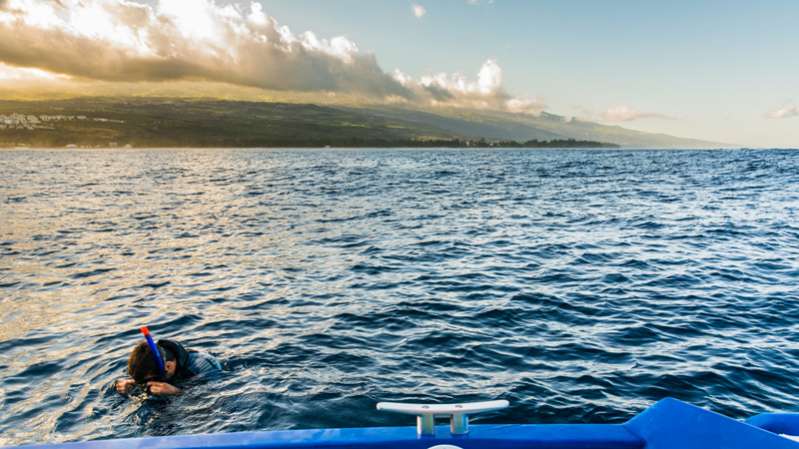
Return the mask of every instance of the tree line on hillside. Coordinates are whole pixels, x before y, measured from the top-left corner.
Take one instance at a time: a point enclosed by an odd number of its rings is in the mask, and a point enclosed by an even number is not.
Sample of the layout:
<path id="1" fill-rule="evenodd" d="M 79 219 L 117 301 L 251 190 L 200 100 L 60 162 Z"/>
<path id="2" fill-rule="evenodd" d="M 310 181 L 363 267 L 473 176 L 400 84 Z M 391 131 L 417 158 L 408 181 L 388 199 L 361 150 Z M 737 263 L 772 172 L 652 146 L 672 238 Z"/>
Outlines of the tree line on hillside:
<path id="1" fill-rule="evenodd" d="M 172 148 L 177 147 L 188 147 L 207 148 L 216 147 L 249 148 L 261 147 L 272 148 L 619 148 L 616 144 L 586 140 L 562 139 L 517 141 L 509 140 L 496 141 L 481 139 L 477 140 L 455 139 L 395 139 L 342 137 L 327 139 L 320 138 L 310 139 L 299 137 L 291 139 L 281 138 L 275 139 L 241 136 L 215 136 L 216 138 L 203 138 L 199 136 L 172 136 L 161 138 L 147 138 L 119 139 L 112 136 L 89 133 L 67 133 L 59 135 L 57 132 L 41 133 L 30 132 L 24 133 L 0 133 L 0 147 L 30 147 L 53 148 L 73 147 L 82 148 L 98 148 L 133 147 L 137 148 L 156 147 Z"/>

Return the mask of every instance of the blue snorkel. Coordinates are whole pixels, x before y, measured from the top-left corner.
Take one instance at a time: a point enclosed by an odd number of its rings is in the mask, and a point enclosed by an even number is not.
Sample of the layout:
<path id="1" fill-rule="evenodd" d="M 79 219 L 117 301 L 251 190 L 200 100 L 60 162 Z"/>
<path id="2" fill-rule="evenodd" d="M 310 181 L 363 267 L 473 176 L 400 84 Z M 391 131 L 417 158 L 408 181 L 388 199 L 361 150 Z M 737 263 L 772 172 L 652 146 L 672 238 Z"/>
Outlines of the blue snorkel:
<path id="1" fill-rule="evenodd" d="M 159 371 L 161 378 L 164 379 L 166 378 L 166 372 L 164 362 L 161 356 L 161 353 L 158 348 L 156 344 L 150 334 L 149 330 L 145 325 L 140 328 L 141 333 L 143 334 L 152 353 Z"/>

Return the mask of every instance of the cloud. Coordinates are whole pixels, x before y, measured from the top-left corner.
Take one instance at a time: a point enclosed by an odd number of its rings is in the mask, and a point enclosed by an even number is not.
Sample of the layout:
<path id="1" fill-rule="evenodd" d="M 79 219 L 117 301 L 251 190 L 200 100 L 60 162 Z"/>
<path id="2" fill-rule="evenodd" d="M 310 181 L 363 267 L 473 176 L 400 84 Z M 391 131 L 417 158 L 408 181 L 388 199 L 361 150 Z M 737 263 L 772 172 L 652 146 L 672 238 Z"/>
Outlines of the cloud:
<path id="1" fill-rule="evenodd" d="M 651 112 L 642 112 L 625 105 L 620 105 L 609 108 L 608 110 L 601 114 L 601 120 L 608 122 L 627 122 L 636 120 L 649 118 L 666 119 L 673 119 L 670 117 L 663 114 Z"/>
<path id="2" fill-rule="evenodd" d="M 418 80 L 411 77 L 398 70 L 394 72 L 394 79 L 405 87 L 415 92 L 419 92 L 420 97 L 429 99 L 430 104 L 434 106 L 445 105 L 481 109 L 493 109 L 516 113 L 522 113 L 538 115 L 547 107 L 543 103 L 536 99 L 514 97 L 507 93 L 503 86 L 503 73 L 501 68 L 495 60 L 490 59 L 485 61 L 479 70 L 474 80 L 460 73 L 442 73 L 422 76 Z"/>
<path id="3" fill-rule="evenodd" d="M 34 68 L 22 68 L 10 66 L 0 63 L 0 80 L 22 80 L 27 81 L 64 79 L 65 77 L 62 75 L 55 74 Z M 2 1 L 0 1 L 0 6 L 2 6 Z"/>
<path id="4" fill-rule="evenodd" d="M 546 109 L 547 105 L 541 100 L 537 98 L 511 98 L 506 101 L 505 107 L 509 112 L 536 115 L 540 115 Z"/>
<path id="5" fill-rule="evenodd" d="M 766 115 L 767 118 L 776 119 L 781 119 L 794 117 L 799 116 L 799 106 L 795 105 L 787 105 L 783 107 L 769 112 Z"/>
<path id="6" fill-rule="evenodd" d="M 381 69 L 374 54 L 361 52 L 354 42 L 345 37 L 322 38 L 310 31 L 298 34 L 265 13 L 260 3 L 218 3 L 214 0 L 193 0 L 192 7 L 187 8 L 184 0 L 157 0 L 153 3 L 142 3 L 132 0 L 0 0 L 0 65 L 17 68 L 14 74 L 44 75 L 57 74 L 83 80 L 114 82 L 208 81 L 281 91 L 355 94 L 380 101 L 399 102 L 437 106 L 487 108 L 519 113 L 538 114 L 546 107 L 537 99 L 511 97 L 503 88 L 501 67 L 493 59 L 486 60 L 474 80 L 458 73 L 443 73 L 415 78 L 398 70 L 390 74 Z"/>
<path id="7" fill-rule="evenodd" d="M 155 81 L 185 79 L 201 79 L 278 90 L 323 91 L 351 91 L 375 96 L 394 95 L 409 97 L 413 95 L 379 67 L 374 56 L 360 52 L 356 44 L 344 37 L 321 39 L 311 32 L 296 34 L 263 13 L 260 3 L 253 3 L 245 10 L 232 5 L 218 6 L 211 0 L 196 0 L 191 9 L 181 0 L 160 0 L 155 7 L 127 1 L 101 0 L 63 0 L 64 8 L 55 3 L 32 0 L 6 0 L 5 10 L 0 10 L 0 62 L 79 77 L 111 81 Z"/>
<path id="8" fill-rule="evenodd" d="M 420 84 L 425 87 L 433 87 L 462 94 L 471 95 L 477 94 L 486 95 L 492 95 L 501 90 L 502 86 L 502 70 L 496 61 L 489 59 L 483 64 L 478 73 L 477 79 L 473 81 L 468 80 L 466 76 L 456 73 L 452 74 L 442 73 L 435 75 L 422 77 Z"/>
<path id="9" fill-rule="evenodd" d="M 413 3 L 411 7 L 412 12 L 416 18 L 421 18 L 425 16 L 427 12 L 426 8 L 423 6 L 419 4 Z"/>

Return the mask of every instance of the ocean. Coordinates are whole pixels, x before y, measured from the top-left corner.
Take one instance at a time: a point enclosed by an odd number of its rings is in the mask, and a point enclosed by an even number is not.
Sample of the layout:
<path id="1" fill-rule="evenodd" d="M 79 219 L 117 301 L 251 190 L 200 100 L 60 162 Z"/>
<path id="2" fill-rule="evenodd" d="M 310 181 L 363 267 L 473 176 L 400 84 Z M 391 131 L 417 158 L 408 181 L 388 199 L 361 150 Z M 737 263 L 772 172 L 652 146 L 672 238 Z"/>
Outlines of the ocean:
<path id="1" fill-rule="evenodd" d="M 0 444 L 274 429 L 413 425 L 412 418 L 375 411 L 376 401 L 452 401 L 508 399 L 512 407 L 473 420 L 477 423 L 619 423 L 668 395 L 741 419 L 762 411 L 799 411 L 799 152 L 770 150 L 700 151 L 676 150 L 240 150 L 23 150 L 0 153 Z M 188 386 L 185 395 L 169 399 L 123 398 L 112 389 L 113 380 L 124 376 L 127 354 L 140 339 L 140 325 L 148 325 L 156 338 L 172 338 L 218 357 L 226 367 L 221 378 Z"/>

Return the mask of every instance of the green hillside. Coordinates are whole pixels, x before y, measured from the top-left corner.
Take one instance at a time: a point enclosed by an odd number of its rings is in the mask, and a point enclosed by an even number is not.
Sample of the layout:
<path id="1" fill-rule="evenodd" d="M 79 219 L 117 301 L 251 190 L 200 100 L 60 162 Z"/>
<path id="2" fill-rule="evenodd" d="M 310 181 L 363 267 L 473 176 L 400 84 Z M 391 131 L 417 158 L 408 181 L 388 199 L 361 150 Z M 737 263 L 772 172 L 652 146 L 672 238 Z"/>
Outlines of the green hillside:
<path id="1" fill-rule="evenodd" d="M 63 100 L 33 101 L 0 101 L 0 147 L 24 146 L 47 147 L 86 146 L 179 147 L 263 147 L 422 146 L 426 145 L 457 146 L 491 145 L 500 146 L 544 146 L 550 143 L 561 146 L 602 146 L 599 142 L 626 146 L 683 147 L 715 146 L 706 142 L 643 133 L 622 128 L 575 121 L 567 122 L 557 116 L 546 114 L 535 116 L 482 111 L 444 110 L 434 112 L 395 107 L 375 106 L 362 107 L 289 103 L 161 98 L 83 98 Z"/>

